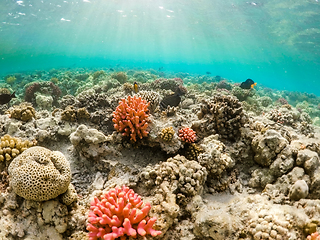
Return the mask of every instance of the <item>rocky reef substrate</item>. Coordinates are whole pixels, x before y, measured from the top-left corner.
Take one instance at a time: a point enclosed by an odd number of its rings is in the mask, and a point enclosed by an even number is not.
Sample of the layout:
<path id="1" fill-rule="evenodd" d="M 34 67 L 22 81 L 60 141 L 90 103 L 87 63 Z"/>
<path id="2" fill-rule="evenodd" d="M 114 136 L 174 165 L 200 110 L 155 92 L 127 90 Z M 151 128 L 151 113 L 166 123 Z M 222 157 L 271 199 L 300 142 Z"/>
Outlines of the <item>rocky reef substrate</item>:
<path id="1" fill-rule="evenodd" d="M 26 239 L 31 240 L 56 239 L 88 239 L 87 227 L 90 204 L 94 198 L 113 188 L 126 185 L 142 196 L 143 201 L 151 204 L 150 217 L 157 217 L 154 228 L 161 231 L 161 235 L 154 237 L 149 235 L 135 239 L 170 239 L 193 240 L 212 239 L 216 240 L 237 239 L 302 239 L 319 230 L 320 218 L 320 163 L 319 98 L 311 94 L 296 93 L 269 89 L 259 85 L 253 89 L 241 89 L 238 84 L 218 76 L 193 76 L 185 73 L 167 74 L 155 70 L 101 69 L 54 69 L 49 71 L 15 74 L 3 77 L 1 87 L 16 93 L 17 98 L 0 107 L 0 239 Z M 160 108 L 161 102 L 165 97 L 166 109 Z M 177 88 L 182 89 L 177 97 Z"/>

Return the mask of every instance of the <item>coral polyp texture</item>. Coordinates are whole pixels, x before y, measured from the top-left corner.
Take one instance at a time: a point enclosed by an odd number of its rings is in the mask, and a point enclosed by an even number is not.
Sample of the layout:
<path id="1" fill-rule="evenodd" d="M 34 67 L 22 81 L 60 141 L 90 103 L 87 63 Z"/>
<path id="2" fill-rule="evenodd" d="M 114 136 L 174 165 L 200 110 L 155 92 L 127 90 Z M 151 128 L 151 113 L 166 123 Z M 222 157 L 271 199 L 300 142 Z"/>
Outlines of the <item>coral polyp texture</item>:
<path id="1" fill-rule="evenodd" d="M 71 171 L 69 162 L 61 152 L 57 151 L 51 151 L 43 147 L 36 146 L 27 149 L 13 160 L 9 166 L 8 170 L 11 180 L 11 186 L 16 194 L 28 200 L 41 201 L 46 201 L 54 198 L 67 191 L 71 180 Z"/>
<path id="2" fill-rule="evenodd" d="M 161 130 L 160 135 L 161 139 L 166 142 L 170 142 L 173 138 L 175 132 L 172 126 L 168 127 L 166 127 Z"/>
<path id="3" fill-rule="evenodd" d="M 196 132 L 190 128 L 188 127 L 186 127 L 179 130 L 179 136 L 182 141 L 189 143 L 194 143 L 196 140 Z"/>
<path id="4" fill-rule="evenodd" d="M 144 100 L 140 97 L 133 96 L 135 97 L 128 96 L 128 99 L 122 99 L 119 103 L 118 107 L 116 109 L 113 113 L 113 118 L 112 120 L 114 124 L 114 128 L 125 136 L 129 136 L 132 141 L 136 142 L 137 138 L 142 139 L 143 137 L 147 137 L 149 133 L 147 129 L 149 120 L 148 108 L 149 104 L 146 100 Z"/>
<path id="5" fill-rule="evenodd" d="M 243 110 L 241 102 L 235 97 L 230 95 L 227 96 L 223 95 L 216 95 L 211 99 L 207 100 L 203 100 L 200 106 L 200 111 L 198 114 L 199 119 L 203 122 L 199 130 L 201 132 L 206 136 L 217 133 L 224 139 L 235 140 L 241 135 L 240 128 L 244 126 L 247 118 Z"/>
<path id="6" fill-rule="evenodd" d="M 127 239 L 127 237 L 137 237 L 137 235 L 145 236 L 146 235 L 150 235 L 154 237 L 160 235 L 162 231 L 153 230 L 153 226 L 156 220 L 155 216 L 149 219 L 148 214 L 151 208 L 150 203 L 143 203 L 140 196 L 131 189 L 123 185 L 122 189 L 117 187 L 110 190 L 106 193 L 100 196 L 100 201 L 96 196 L 91 204 L 88 220 L 87 230 L 90 231 L 89 236 L 89 240 L 98 240 L 96 239 L 113 240 L 119 238 L 122 240 Z"/>

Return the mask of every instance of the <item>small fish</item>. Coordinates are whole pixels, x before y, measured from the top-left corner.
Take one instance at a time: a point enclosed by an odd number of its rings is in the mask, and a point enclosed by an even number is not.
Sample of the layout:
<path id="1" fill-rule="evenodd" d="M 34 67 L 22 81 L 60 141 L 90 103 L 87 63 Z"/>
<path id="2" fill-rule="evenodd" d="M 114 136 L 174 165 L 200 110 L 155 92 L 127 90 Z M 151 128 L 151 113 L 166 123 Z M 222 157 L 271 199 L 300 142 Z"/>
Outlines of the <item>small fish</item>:
<path id="1" fill-rule="evenodd" d="M 247 79 L 247 80 L 241 83 L 240 86 L 242 89 L 250 89 L 254 87 L 255 85 L 256 87 L 256 83 L 251 79 Z"/>
<path id="2" fill-rule="evenodd" d="M 161 71 L 163 68 L 164 67 L 159 67 L 159 71 Z"/>
<path id="3" fill-rule="evenodd" d="M 116 71 L 112 68 L 108 69 L 111 71 Z"/>
<path id="4" fill-rule="evenodd" d="M 179 105 L 181 101 L 181 96 L 186 94 L 187 93 L 187 89 L 183 86 L 181 85 L 177 87 L 174 94 L 169 95 L 165 97 L 164 97 L 160 103 L 160 107 L 162 110 L 168 108 L 166 107 L 171 106 L 175 107 Z"/>
<path id="5" fill-rule="evenodd" d="M 135 93 L 137 93 L 139 91 L 137 82 L 134 82 L 133 87 Z"/>
<path id="6" fill-rule="evenodd" d="M 1 105 L 6 104 L 10 102 L 12 98 L 16 98 L 15 93 L 14 91 L 12 94 L 10 94 L 4 93 L 0 94 L 0 103 Z"/>
<path id="7" fill-rule="evenodd" d="M 211 73 L 212 72 L 208 72 L 207 70 L 206 74 L 210 75 Z"/>

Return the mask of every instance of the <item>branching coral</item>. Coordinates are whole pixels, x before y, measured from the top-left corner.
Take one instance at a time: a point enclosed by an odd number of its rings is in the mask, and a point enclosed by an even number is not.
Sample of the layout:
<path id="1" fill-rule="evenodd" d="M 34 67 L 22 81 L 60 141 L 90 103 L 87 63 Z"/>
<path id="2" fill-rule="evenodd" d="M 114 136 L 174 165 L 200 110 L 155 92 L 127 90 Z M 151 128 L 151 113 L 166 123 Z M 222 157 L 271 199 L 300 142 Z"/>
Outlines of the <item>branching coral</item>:
<path id="1" fill-rule="evenodd" d="M 149 107 L 149 109 L 152 113 L 157 108 L 160 102 L 160 96 L 157 92 L 151 91 L 142 91 L 138 92 L 137 96 L 140 97 L 148 102 L 150 102 Z"/>
<path id="2" fill-rule="evenodd" d="M 170 142 L 173 138 L 175 132 L 172 126 L 168 127 L 166 127 L 161 130 L 160 135 L 161 139 L 166 142 Z"/>
<path id="3" fill-rule="evenodd" d="M 124 185 L 122 189 L 118 188 L 112 189 L 106 193 L 100 196 L 101 200 L 95 197 L 91 204 L 88 220 L 87 230 L 90 231 L 89 236 L 89 240 L 103 239 L 106 240 L 113 240 L 119 238 L 122 240 L 127 239 L 125 235 L 134 237 L 138 234 L 142 236 L 149 234 L 154 237 L 162 233 L 152 228 L 157 218 L 149 218 L 148 214 L 151 208 L 150 203 L 143 203 L 140 196 Z"/>
<path id="4" fill-rule="evenodd" d="M 307 240 L 320 240 L 320 237 L 318 232 L 314 232 L 316 233 L 312 233 L 311 235 L 307 236 Z"/>
<path id="5" fill-rule="evenodd" d="M 149 119 L 148 110 L 149 103 L 148 103 L 140 97 L 133 96 L 135 97 L 128 96 L 128 99 L 122 99 L 119 103 L 118 107 L 116 109 L 113 113 L 113 117 L 112 121 L 114 122 L 114 128 L 125 136 L 130 136 L 130 140 L 137 142 L 137 137 L 141 139 L 148 136 L 148 129 L 147 131 Z"/>
<path id="6" fill-rule="evenodd" d="M 186 127 L 179 130 L 179 136 L 181 140 L 188 143 L 192 143 L 196 141 L 196 132 L 191 129 L 192 128 Z"/>
<path id="7" fill-rule="evenodd" d="M 0 162 L 4 160 L 8 160 L 7 161 L 11 160 L 24 151 L 28 148 L 34 146 L 36 143 L 36 141 L 31 142 L 27 140 L 25 141 L 23 141 L 19 138 L 11 137 L 11 136 L 7 134 L 2 137 L 1 136 L 0 149 Z"/>

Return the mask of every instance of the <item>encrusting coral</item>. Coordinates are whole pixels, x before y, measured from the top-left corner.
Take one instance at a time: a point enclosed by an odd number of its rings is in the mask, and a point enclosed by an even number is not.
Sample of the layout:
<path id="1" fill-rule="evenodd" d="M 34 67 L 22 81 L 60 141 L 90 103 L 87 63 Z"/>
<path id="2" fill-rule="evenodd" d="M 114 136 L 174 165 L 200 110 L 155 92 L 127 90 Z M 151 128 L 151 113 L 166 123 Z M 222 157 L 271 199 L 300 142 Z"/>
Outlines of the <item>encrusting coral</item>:
<path id="1" fill-rule="evenodd" d="M 175 132 L 172 126 L 168 127 L 166 127 L 161 130 L 160 135 L 161 139 L 166 142 L 170 142 L 173 138 Z"/>
<path id="2" fill-rule="evenodd" d="M 36 143 L 36 141 L 31 142 L 27 140 L 23 141 L 19 138 L 13 137 L 7 134 L 2 137 L 1 136 L 0 149 L 0 162 L 4 160 L 8 160 L 7 161 L 11 160 L 17 156 L 28 148 L 34 146 Z"/>
<path id="3" fill-rule="evenodd" d="M 61 114 L 61 119 L 66 121 L 77 122 L 75 121 L 90 119 L 90 114 L 85 107 L 76 109 L 72 106 L 67 106 L 63 112 Z"/>
<path id="4" fill-rule="evenodd" d="M 153 226 L 156 221 L 156 217 L 149 218 L 148 214 L 151 208 L 150 203 L 143 203 L 140 196 L 131 189 L 123 185 L 122 189 L 117 187 L 100 196 L 100 201 L 96 196 L 91 203 L 90 212 L 89 211 L 87 230 L 90 231 L 89 236 L 89 240 L 95 240 L 102 237 L 105 240 L 113 240 L 118 238 L 123 239 L 127 239 L 125 235 L 134 237 L 135 238 L 138 234 L 142 236 L 149 234 L 154 237 L 160 235 L 162 231 L 153 230 Z"/>
<path id="5" fill-rule="evenodd" d="M 206 143 L 201 146 L 204 148 L 204 152 L 198 155 L 198 161 L 201 165 L 202 166 L 206 168 L 211 179 L 212 178 L 220 179 L 224 172 L 231 168 L 235 165 L 235 162 L 226 151 L 226 147 L 221 141 L 214 139 L 213 135 L 208 137 L 204 138 L 204 143 Z"/>
<path id="6" fill-rule="evenodd" d="M 205 168 L 200 165 L 197 161 L 191 161 L 187 160 L 184 156 L 176 155 L 175 157 L 167 159 L 167 161 L 156 165 L 151 168 L 147 167 L 145 169 L 140 175 L 141 182 L 145 184 L 148 189 L 155 186 L 160 186 L 164 182 L 168 182 L 168 185 L 172 188 L 171 190 L 178 194 L 179 201 L 184 203 L 186 199 L 202 193 L 203 189 L 203 185 L 207 178 L 207 172 Z"/>
<path id="7" fill-rule="evenodd" d="M 69 186 L 71 179 L 71 172 L 70 165 L 68 161 L 60 151 L 51 151 L 43 147 L 36 146 L 27 149 L 13 160 L 9 166 L 8 170 L 11 181 L 10 183 L 15 193 L 20 196 L 28 200 L 41 201 L 46 201 L 54 198 L 61 194 L 66 192 Z"/>
<path id="8" fill-rule="evenodd" d="M 122 99 L 119 103 L 118 107 L 116 109 L 113 113 L 113 117 L 112 121 L 114 122 L 114 128 L 119 132 L 123 134 L 123 136 L 130 136 L 130 140 L 137 142 L 137 137 L 141 139 L 148 136 L 149 132 L 147 131 L 149 119 L 148 109 L 149 103 L 148 103 L 140 97 L 133 96 L 135 97 L 128 96 L 128 99 Z"/>
<path id="9" fill-rule="evenodd" d="M 88 159 L 97 160 L 107 155 L 116 155 L 119 153 L 112 147 L 108 146 L 108 144 L 111 140 L 110 136 L 106 136 L 101 132 L 96 129 L 88 128 L 86 125 L 82 124 L 70 135 L 70 141 L 75 148 L 80 154 L 82 156 Z"/>
<path id="10" fill-rule="evenodd" d="M 29 103 L 24 102 L 19 105 L 16 105 L 10 108 L 6 111 L 6 114 L 10 114 L 10 117 L 15 119 L 20 120 L 24 122 L 28 122 L 29 121 L 33 118 L 35 118 L 35 110 L 30 103 Z"/>

